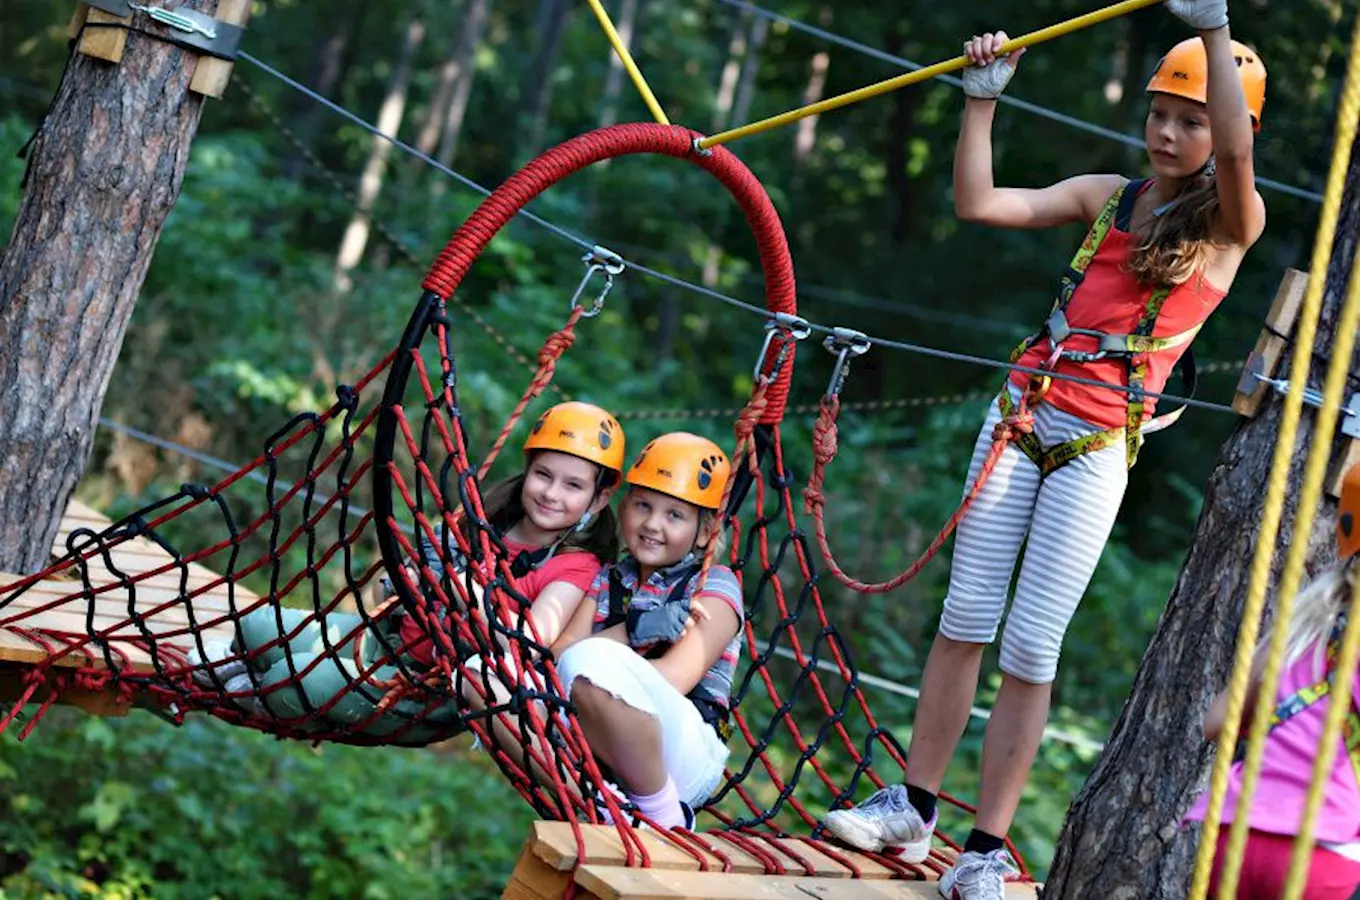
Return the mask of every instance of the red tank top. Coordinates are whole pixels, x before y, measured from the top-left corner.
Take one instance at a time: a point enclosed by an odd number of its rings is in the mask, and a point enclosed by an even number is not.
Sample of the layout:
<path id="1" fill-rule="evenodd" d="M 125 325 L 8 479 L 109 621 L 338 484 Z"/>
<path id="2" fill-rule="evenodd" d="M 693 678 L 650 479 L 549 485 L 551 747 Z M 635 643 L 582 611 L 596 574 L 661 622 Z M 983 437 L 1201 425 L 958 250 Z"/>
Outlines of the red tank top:
<path id="1" fill-rule="evenodd" d="M 1133 245 L 1128 225 L 1133 203 L 1124 203 L 1065 309 L 1069 326 L 1116 334 L 1130 334 L 1136 329 L 1153 289 L 1140 283 L 1125 267 Z M 1128 395 L 1122 392 L 1055 378 L 1044 401 L 1102 428 L 1122 427 L 1127 419 Z M 1172 336 L 1203 324 L 1226 294 L 1210 285 L 1199 273 L 1184 283 L 1174 287 L 1164 302 L 1151 335 L 1158 337 Z M 1088 363 L 1062 359 L 1055 365 L 1055 372 L 1122 385 L 1127 384 L 1129 365 L 1123 358 L 1108 358 Z M 1144 355 L 1147 364 L 1146 391 L 1162 393 L 1177 362 L 1190 344 Z M 1019 366 L 1038 367 L 1049 357 L 1050 345 L 1045 337 L 1016 361 Z M 1074 334 L 1064 343 L 1068 349 L 1082 351 L 1095 350 L 1096 338 Z M 1025 388 L 1029 375 L 1013 371 L 1011 382 Z M 1144 407 L 1145 420 L 1153 415 L 1155 400 L 1149 397 Z M 1150 179 L 1138 193 L 1153 185 Z"/>

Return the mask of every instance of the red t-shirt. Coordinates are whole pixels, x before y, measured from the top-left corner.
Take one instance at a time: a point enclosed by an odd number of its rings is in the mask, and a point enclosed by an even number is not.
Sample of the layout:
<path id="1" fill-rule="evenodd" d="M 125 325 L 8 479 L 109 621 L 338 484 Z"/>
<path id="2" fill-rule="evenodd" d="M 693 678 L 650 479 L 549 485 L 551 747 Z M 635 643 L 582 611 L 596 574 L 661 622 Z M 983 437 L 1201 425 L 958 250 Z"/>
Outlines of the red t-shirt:
<path id="1" fill-rule="evenodd" d="M 540 566 L 517 580 L 521 593 L 532 602 L 542 591 L 555 582 L 564 582 L 584 592 L 588 590 L 601 568 L 601 562 L 593 553 L 581 551 L 563 551 L 555 554 Z M 433 646 L 424 629 L 414 616 L 407 615 L 402 618 L 400 629 L 400 644 L 411 644 L 406 653 L 417 662 L 427 665 L 433 665 Z M 504 543 L 512 560 L 521 552 L 536 552 L 540 547 L 506 539 Z"/>
<path id="2" fill-rule="evenodd" d="M 1136 329 L 1153 289 L 1142 284 L 1125 267 L 1132 248 L 1132 238 L 1125 224 L 1115 219 L 1065 311 L 1070 326 L 1117 334 L 1131 334 Z M 1123 392 L 1054 378 L 1044 401 L 1105 429 L 1126 424 L 1128 395 Z M 1198 273 L 1173 289 L 1164 303 L 1151 334 L 1157 337 L 1172 336 L 1204 323 L 1226 294 L 1211 285 Z M 1062 359 L 1055 365 L 1055 372 L 1126 386 L 1129 367 L 1124 359 L 1106 359 L 1085 363 Z M 1145 390 L 1162 393 L 1177 362 L 1190 345 L 1185 345 L 1144 355 L 1147 362 Z M 1020 366 L 1037 368 L 1047 359 L 1051 348 L 1045 338 L 1018 359 Z M 1097 339 L 1073 334 L 1064 345 L 1071 350 L 1087 351 L 1095 349 Z M 1011 381 L 1023 390 L 1030 376 L 1014 371 Z M 1155 400 L 1148 398 L 1143 409 L 1145 419 L 1153 415 Z"/>

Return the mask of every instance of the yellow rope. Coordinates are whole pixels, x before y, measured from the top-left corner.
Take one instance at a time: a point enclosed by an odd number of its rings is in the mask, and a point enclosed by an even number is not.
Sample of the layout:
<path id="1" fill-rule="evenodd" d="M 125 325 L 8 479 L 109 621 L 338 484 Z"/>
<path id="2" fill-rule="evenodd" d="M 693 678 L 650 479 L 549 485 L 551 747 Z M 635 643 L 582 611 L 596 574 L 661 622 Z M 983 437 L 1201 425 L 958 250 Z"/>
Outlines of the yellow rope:
<path id="1" fill-rule="evenodd" d="M 633 82 L 654 119 L 660 124 L 669 125 L 669 121 L 643 75 L 631 55 L 600 0 L 587 0 L 625 70 Z"/>
<path id="2" fill-rule="evenodd" d="M 1188 900 L 1204 900 L 1213 863 L 1226 790 L 1243 711 L 1288 478 L 1289 465 L 1295 448 L 1302 407 L 1302 391 L 1306 384 L 1350 156 L 1360 112 L 1360 30 L 1358 21 L 1337 127 L 1333 158 L 1325 192 L 1306 293 L 1291 358 L 1290 384 L 1280 424 L 1228 691 L 1228 708 L 1220 735 L 1211 780 L 1210 794 Z M 1254 717 L 1243 788 L 1235 821 L 1243 823 L 1240 835 L 1235 827 L 1221 871 L 1220 900 L 1233 898 L 1245 844 L 1246 814 L 1259 771 L 1264 735 L 1273 706 L 1284 647 L 1281 629 L 1287 627 L 1319 495 L 1336 414 L 1323 408 L 1310 447 L 1322 456 L 1309 459 L 1294 532 L 1296 536 L 1278 589 L 1279 613 L 1259 691 L 1258 709 Z M 1350 354 L 1340 355 L 1341 343 L 1353 341 L 1354 323 L 1349 334 L 1339 334 L 1334 358 L 1349 362 Z M 1330 398 L 1333 405 L 1339 400 L 1340 388 Z M 1335 387 L 1329 370 L 1328 388 Z"/>
<path id="3" fill-rule="evenodd" d="M 868 99 L 945 74 L 961 70 L 969 64 L 967 57 L 961 56 L 762 120 L 722 132 L 699 141 L 698 146 L 704 149 L 786 125 L 808 117 Z M 1123 0 L 1110 6 L 1010 40 L 999 49 L 998 55 L 1042 43 L 1164 1 L 1160 0 Z"/>

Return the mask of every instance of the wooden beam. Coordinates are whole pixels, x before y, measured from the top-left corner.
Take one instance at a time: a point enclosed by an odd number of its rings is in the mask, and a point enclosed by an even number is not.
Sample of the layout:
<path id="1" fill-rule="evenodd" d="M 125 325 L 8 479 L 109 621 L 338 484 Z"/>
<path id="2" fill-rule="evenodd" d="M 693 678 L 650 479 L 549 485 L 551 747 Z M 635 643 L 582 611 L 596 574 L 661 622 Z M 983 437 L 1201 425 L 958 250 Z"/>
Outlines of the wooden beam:
<path id="1" fill-rule="evenodd" d="M 116 64 L 121 62 L 126 44 L 128 32 L 127 28 L 132 22 L 131 17 L 121 17 L 82 4 L 85 13 L 77 32 L 81 35 L 77 48 L 80 53 Z M 79 11 L 76 19 L 80 19 Z"/>
<path id="2" fill-rule="evenodd" d="M 939 894 L 936 882 L 918 881 L 876 881 L 825 879 L 804 877 L 764 876 L 587 865 L 577 870 L 576 883 L 602 900 L 937 900 Z M 1037 887 L 1030 883 L 1014 883 L 1006 885 L 1006 900 L 1036 900 Z"/>
<path id="3" fill-rule="evenodd" d="M 526 844 L 502 895 L 502 900 L 560 900 L 573 879 L 571 872 L 557 869 L 540 859 L 533 851 L 533 837 Z"/>
<path id="4" fill-rule="evenodd" d="M 234 63 L 211 56 L 200 56 L 190 86 L 190 90 L 199 94 L 217 99 L 221 98 L 230 80 Z M 215 15 L 216 20 L 229 24 L 244 27 L 247 23 L 251 14 L 252 0 L 220 0 Z"/>
<path id="5" fill-rule="evenodd" d="M 1259 336 L 1239 384 L 1232 405 L 1238 413 L 1249 418 L 1254 417 L 1271 388 L 1250 375 L 1252 370 L 1264 377 L 1274 377 L 1276 369 L 1288 348 L 1289 340 L 1308 284 L 1308 273 L 1293 269 L 1287 269 L 1265 319 L 1265 326 Z"/>

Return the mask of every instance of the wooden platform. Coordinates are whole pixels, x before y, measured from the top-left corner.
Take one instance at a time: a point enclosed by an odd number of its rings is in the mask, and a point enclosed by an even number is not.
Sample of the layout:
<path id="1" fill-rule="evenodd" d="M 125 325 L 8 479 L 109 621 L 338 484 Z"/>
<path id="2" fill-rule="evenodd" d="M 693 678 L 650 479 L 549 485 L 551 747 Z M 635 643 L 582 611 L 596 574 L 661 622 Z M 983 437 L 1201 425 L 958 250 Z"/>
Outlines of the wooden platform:
<path id="1" fill-rule="evenodd" d="M 794 838 L 740 842 L 720 833 L 697 835 L 703 846 L 692 847 L 706 862 L 710 871 L 703 871 L 696 857 L 652 832 L 638 832 L 650 858 L 650 867 L 628 866 L 624 846 L 614 827 L 581 825 L 585 853 L 578 867 L 578 846 L 570 823 L 536 822 L 501 900 L 557 900 L 573 881 L 582 900 L 859 900 L 922 900 L 939 897 L 936 882 L 938 871 L 952 862 L 946 850 L 932 856 L 933 868 L 923 867 L 928 880 L 903 880 L 900 872 L 864 854 Z M 1007 900 L 1034 900 L 1038 895 L 1034 883 L 1017 883 L 1007 886 Z M 770 876 L 766 862 L 754 854 L 777 860 L 787 874 Z"/>
<path id="2" fill-rule="evenodd" d="M 145 635 L 186 650 L 193 644 L 188 632 L 190 601 L 197 629 L 206 639 L 232 639 L 233 629 L 225 620 L 206 628 L 203 623 L 223 619 L 229 609 L 228 587 L 217 574 L 198 564 L 179 565 L 161 548 L 143 537 L 123 541 L 109 551 L 113 566 L 124 575 L 115 574 L 100 556 L 87 561 L 89 580 L 94 589 L 93 603 L 76 571 L 41 581 L 14 596 L 10 587 L 22 577 L 0 573 L 0 664 L 7 664 L 0 676 L 0 699 L 17 696 L 17 678 L 23 667 L 51 657 L 41 638 L 56 646 L 81 642 L 89 635 L 90 622 L 135 672 L 152 671 Z M 63 518 L 53 548 L 54 559 L 65 555 L 67 537 L 78 528 L 102 531 L 112 524 L 108 518 L 73 498 Z M 122 714 L 127 706 L 103 695 L 74 692 L 62 699 L 98 714 Z M 56 661 L 59 666 L 105 666 L 101 650 L 73 652 Z M 258 595 L 234 585 L 231 596 L 238 610 L 258 601 Z"/>

